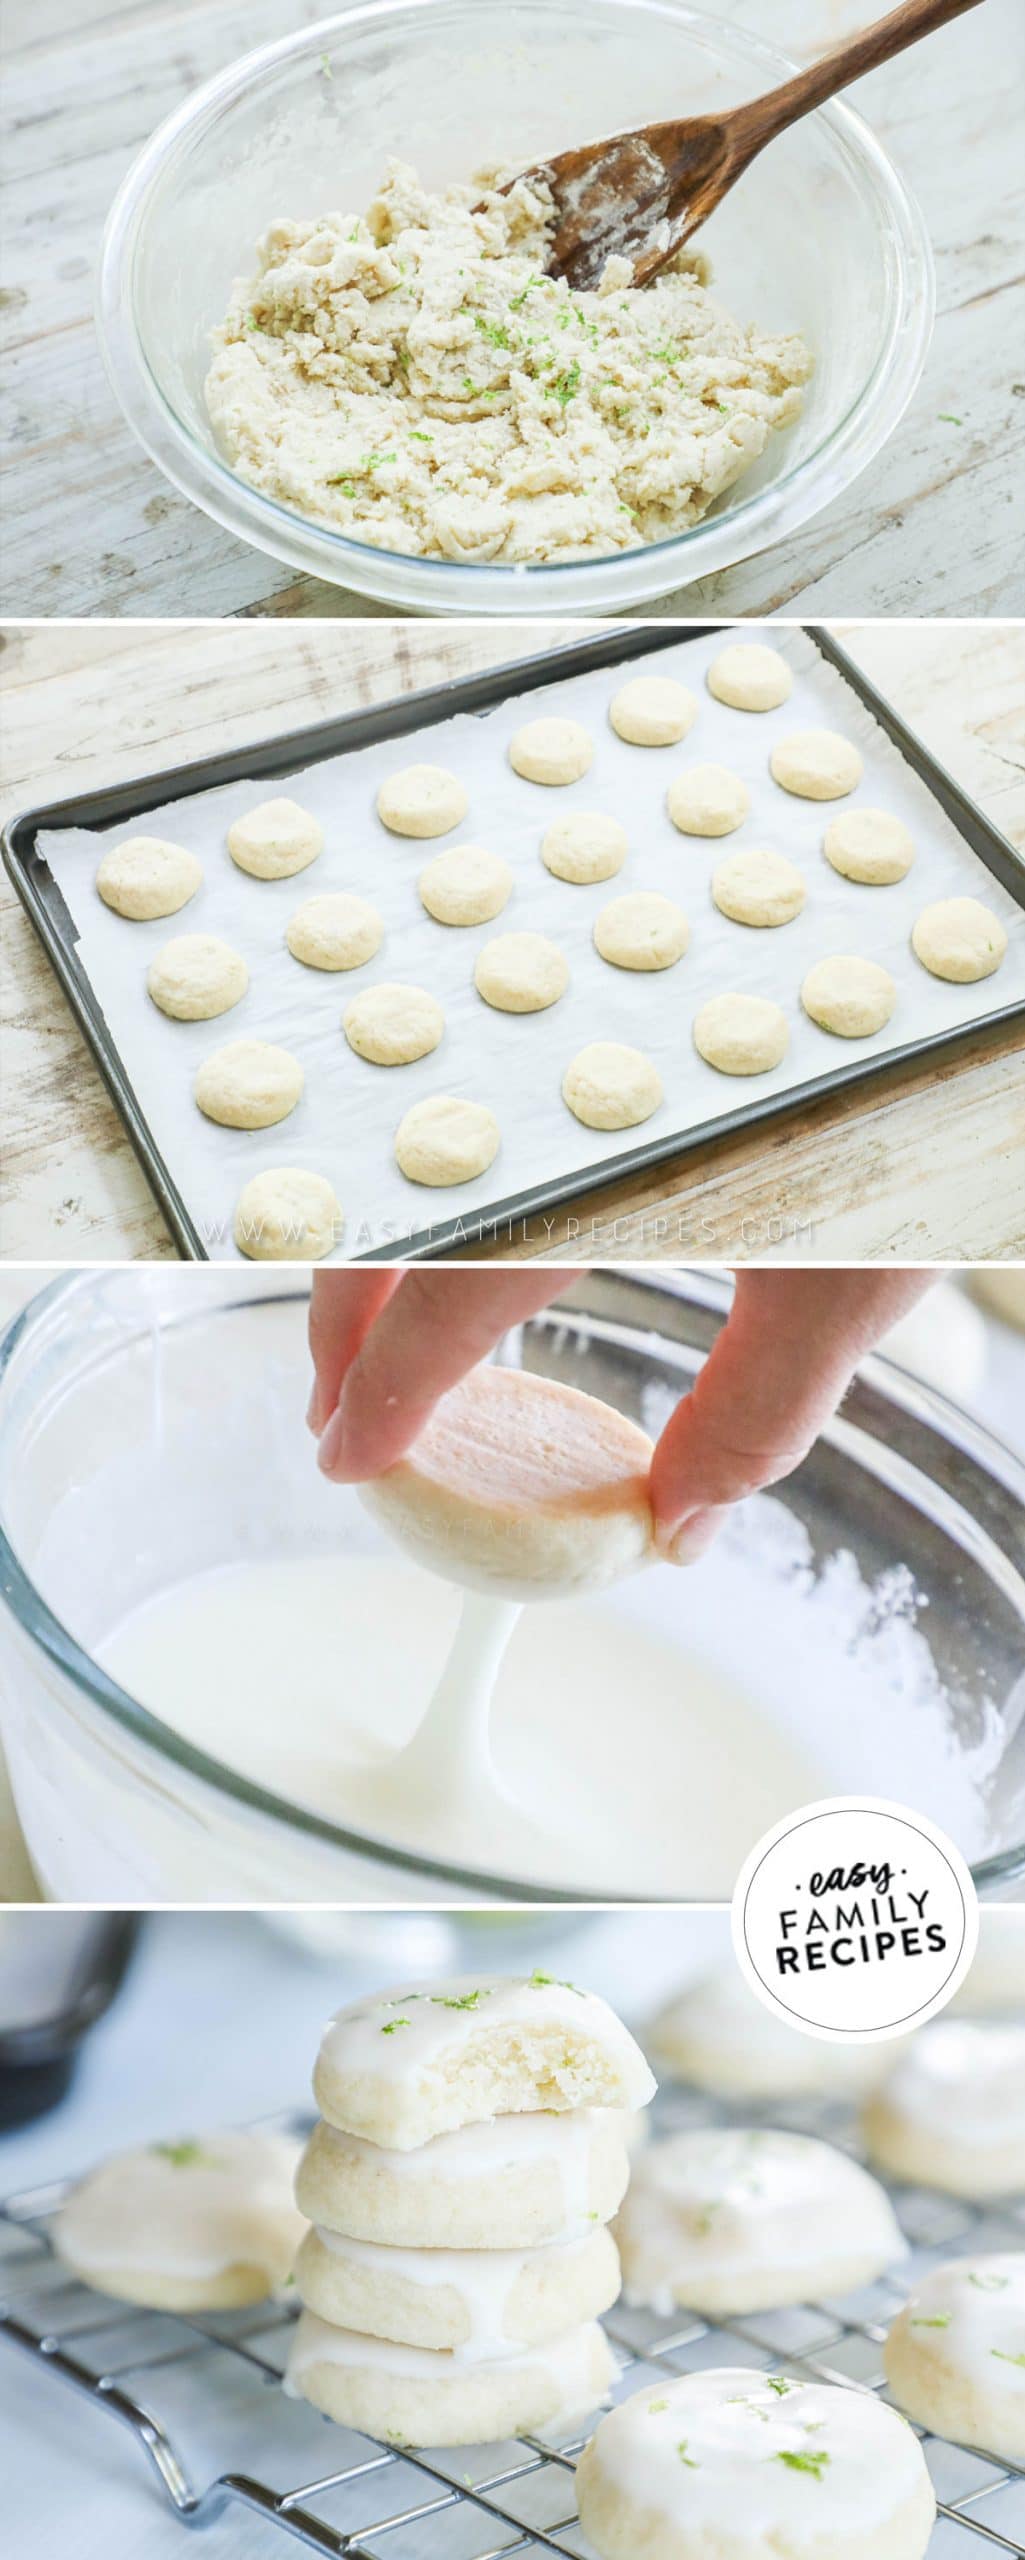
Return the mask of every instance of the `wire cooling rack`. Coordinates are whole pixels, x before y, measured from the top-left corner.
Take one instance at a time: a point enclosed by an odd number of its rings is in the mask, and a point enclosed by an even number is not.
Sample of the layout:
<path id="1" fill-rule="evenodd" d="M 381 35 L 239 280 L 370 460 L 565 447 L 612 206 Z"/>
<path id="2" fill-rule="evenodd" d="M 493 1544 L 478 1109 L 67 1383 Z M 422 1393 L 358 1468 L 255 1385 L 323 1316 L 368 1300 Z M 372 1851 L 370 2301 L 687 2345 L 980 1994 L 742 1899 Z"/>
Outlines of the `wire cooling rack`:
<path id="1" fill-rule="evenodd" d="M 336 2426 L 277 2392 L 294 2312 L 287 2304 L 185 2319 L 119 2305 L 71 2280 L 51 2253 L 48 2226 L 66 2190 L 54 2186 L 13 2196 L 0 2209 L 0 2333 L 94 2405 L 98 2424 L 117 2422 L 151 2466 L 160 2491 L 184 2522 L 200 2527 L 234 2505 L 316 2552 L 349 2560 L 588 2560 L 592 2550 L 577 2519 L 573 2469 L 583 2441 L 536 2437 L 450 2453 L 402 2452 Z M 725 2364 L 883 2390 L 882 2346 L 889 2323 L 912 2282 L 942 2259 L 962 2253 L 1025 2247 L 1025 2198 L 985 2210 L 918 2189 L 901 2189 L 893 2200 L 912 2253 L 900 2274 L 849 2298 L 806 2303 L 769 2315 L 713 2322 L 679 2312 L 668 2321 L 617 2306 L 605 2323 L 620 2366 L 615 2399 L 671 2375 Z M 998 2560 L 999 2554 L 1025 2555 L 1025 2470 L 931 2436 L 922 2437 L 940 2509 L 927 2560 Z M 854 2125 L 843 2112 L 806 2103 L 734 2113 L 688 2091 L 663 2089 L 653 2109 L 657 2134 L 720 2122 L 770 2123 L 820 2135 L 856 2152 Z M 301 2133 L 305 2121 L 286 2117 L 272 2129 Z"/>

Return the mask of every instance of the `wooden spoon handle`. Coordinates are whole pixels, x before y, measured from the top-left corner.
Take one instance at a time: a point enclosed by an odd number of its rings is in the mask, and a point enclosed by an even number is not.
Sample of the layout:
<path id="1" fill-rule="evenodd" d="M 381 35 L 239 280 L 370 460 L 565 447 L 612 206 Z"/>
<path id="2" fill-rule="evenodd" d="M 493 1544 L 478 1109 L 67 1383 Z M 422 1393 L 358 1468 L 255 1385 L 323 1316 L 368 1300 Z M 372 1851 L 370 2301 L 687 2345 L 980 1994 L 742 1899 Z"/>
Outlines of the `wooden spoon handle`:
<path id="1" fill-rule="evenodd" d="M 779 132 L 861 76 L 883 64 L 905 48 L 978 4 L 980 0 L 902 0 L 902 5 L 764 97 L 732 111 L 728 119 L 736 145 L 745 156 L 751 156 Z"/>

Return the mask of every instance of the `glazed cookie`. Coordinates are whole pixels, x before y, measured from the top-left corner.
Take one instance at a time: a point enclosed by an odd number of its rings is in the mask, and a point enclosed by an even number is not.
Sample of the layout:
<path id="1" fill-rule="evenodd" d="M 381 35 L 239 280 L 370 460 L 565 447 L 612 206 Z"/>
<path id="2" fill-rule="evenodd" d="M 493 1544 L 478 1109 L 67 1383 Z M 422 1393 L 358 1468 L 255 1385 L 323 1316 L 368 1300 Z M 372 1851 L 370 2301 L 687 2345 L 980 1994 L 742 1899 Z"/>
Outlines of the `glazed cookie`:
<path id="1" fill-rule="evenodd" d="M 980 2201 L 1019 2192 L 1025 2181 L 1025 2025 L 939 2019 L 917 2035 L 895 2071 L 866 2105 L 862 2124 L 872 2162 L 900 2181 L 936 2188 L 962 2198 Z"/>
<path id="2" fill-rule="evenodd" d="M 529 1977 L 464 1977 L 429 1988 L 417 1986 L 357 2003 L 339 2012 L 325 2029 L 314 2073 L 314 2096 L 327 2122 L 399 2152 L 411 2150 L 440 2134 L 507 2114 L 646 2105 L 654 2092 L 654 2079 L 633 2037 L 601 1997 L 537 1972 Z"/>
<path id="3" fill-rule="evenodd" d="M 822 729 L 793 734 L 778 743 L 770 758 L 770 771 L 778 784 L 793 795 L 814 800 L 829 800 L 845 796 L 856 787 L 862 776 L 863 766 L 861 755 L 853 745 L 837 734 Z"/>
<path id="4" fill-rule="evenodd" d="M 112 847 L 103 855 L 96 874 L 96 888 L 104 904 L 127 919 L 147 921 L 165 917 L 177 912 L 192 898 L 203 883 L 203 869 L 197 857 L 187 849 L 159 838 L 140 836 Z"/>
<path id="5" fill-rule="evenodd" d="M 748 712 L 766 712 L 783 704 L 792 692 L 793 674 L 785 659 L 770 647 L 757 643 L 735 643 L 728 646 L 713 660 L 707 675 L 708 688 L 715 698 L 727 705 Z"/>
<path id="6" fill-rule="evenodd" d="M 613 900 L 601 909 L 593 929 L 593 939 L 600 956 L 615 967 L 642 972 L 660 971 L 674 965 L 688 949 L 690 933 L 687 917 L 675 903 L 658 893 L 637 891 Z"/>
<path id="7" fill-rule="evenodd" d="M 317 819 L 289 797 L 281 797 L 258 805 L 230 825 L 227 838 L 228 850 L 236 866 L 253 877 L 269 880 L 292 876 L 307 868 L 322 852 L 325 832 Z"/>
<path id="8" fill-rule="evenodd" d="M 78 2183 L 56 2217 L 52 2239 L 59 2259 L 83 2282 L 116 2298 L 170 2311 L 222 2309 L 257 2301 L 285 2284 L 306 2226 L 293 2200 L 292 2185 L 299 2146 L 283 2138 L 242 2132 L 160 2142 L 112 2157 Z"/>
<path id="9" fill-rule="evenodd" d="M 363 991 L 350 1002 L 343 1015 L 342 1025 L 347 1042 L 360 1057 L 381 1067 L 408 1064 L 432 1052 L 439 1044 L 445 1031 L 445 1017 L 440 1003 L 424 989 L 384 981 Z"/>
<path id="10" fill-rule="evenodd" d="M 587 885 L 606 880 L 620 872 L 628 850 L 626 831 L 614 817 L 600 813 L 573 810 L 549 827 L 542 840 L 540 856 L 549 872 L 566 882 Z"/>
<path id="11" fill-rule="evenodd" d="M 302 2304 L 335 2325 L 403 2343 L 452 2353 L 461 2364 L 476 2364 L 544 2343 L 599 2316 L 615 2302 L 621 2285 L 616 2247 L 607 2229 L 597 2228 L 581 2239 L 544 2248 L 446 2251 L 362 2242 L 322 2229 L 310 2231 L 301 2245 L 294 2278 Z"/>
<path id="12" fill-rule="evenodd" d="M 769 2560 L 917 2560 L 924 2560 L 937 2510 L 921 2447 L 909 2426 L 871 2391 L 756 2374 L 746 2367 L 702 2371 L 646 2385 L 601 2420 L 576 2469 L 580 2521 L 601 2560 Z"/>
<path id="13" fill-rule="evenodd" d="M 493 920 L 505 906 L 514 886 L 512 870 L 502 857 L 482 847 L 462 845 L 436 855 L 420 873 L 417 886 L 422 905 L 435 920 L 447 926 L 468 927 Z"/>
<path id="14" fill-rule="evenodd" d="M 402 1460 L 358 1488 L 362 1502 L 421 1564 L 462 1584 L 516 1598 L 560 1596 L 568 1590 L 599 1587 L 644 1562 L 652 1551 L 652 1525 L 647 1483 L 653 1444 L 637 1425 L 601 1400 L 529 1371 L 485 1365 L 471 1371 L 437 1403 L 418 1438 Z"/>
<path id="15" fill-rule="evenodd" d="M 707 1000 L 695 1016 L 692 1031 L 695 1046 L 705 1061 L 721 1072 L 736 1075 L 760 1074 L 780 1064 L 789 1044 L 789 1028 L 782 1008 L 764 998 L 732 992 Z"/>
<path id="16" fill-rule="evenodd" d="M 875 885 L 895 884 L 907 875 L 915 858 L 915 842 L 906 826 L 895 817 L 877 809 L 856 808 L 840 814 L 830 822 L 823 840 L 824 856 L 838 874 L 859 883 Z"/>
<path id="17" fill-rule="evenodd" d="M 477 957 L 473 979 L 479 995 L 494 1009 L 516 1014 L 527 1014 L 547 1009 L 565 993 L 571 975 L 563 953 L 546 937 L 530 931 L 503 935 L 487 943 Z"/>
<path id="18" fill-rule="evenodd" d="M 676 2304 L 715 2317 L 754 2313 L 849 2292 L 875 2281 L 907 2251 L 884 2190 L 855 2161 L 826 2143 L 782 2130 L 698 2130 L 648 2145 L 637 2164 L 617 2224 L 626 2300 L 667 2317 Z"/>
<path id="19" fill-rule="evenodd" d="M 883 2356 L 888 2384 L 901 2409 L 928 2431 L 1019 2465 L 1025 2465 L 1025 2252 L 953 2260 L 927 2274 L 891 2327 Z"/>
<path id="20" fill-rule="evenodd" d="M 210 1019 L 232 1008 L 243 998 L 249 983 L 249 971 L 243 958 L 226 942 L 209 935 L 179 936 L 161 947 L 150 966 L 146 984 L 152 1000 L 165 1015 L 182 1020 Z"/>
<path id="21" fill-rule="evenodd" d="M 413 2150 L 389 2150 L 320 2121 L 314 2126 L 296 2174 L 296 2196 L 301 2212 L 314 2224 L 366 2241 L 439 2250 L 520 2249 L 574 2240 L 611 2220 L 626 2190 L 629 2174 L 624 2115 L 614 2109 L 579 2108 L 570 2113 L 537 2112 L 503 2116 L 439 2135 Z"/>
<path id="22" fill-rule="evenodd" d="M 251 1130 L 274 1125 L 287 1117 L 299 1101 L 304 1087 L 304 1072 L 298 1061 L 283 1048 L 254 1039 L 236 1041 L 212 1053 L 200 1066 L 193 1085 L 196 1103 L 205 1116 L 224 1126 Z"/>
<path id="23" fill-rule="evenodd" d="M 563 1077 L 562 1095 L 570 1111 L 586 1126 L 601 1130 L 618 1130 L 638 1125 L 651 1117 L 664 1101 L 663 1081 L 653 1061 L 629 1044 L 601 1041 L 588 1044 L 573 1057 Z"/>
<path id="24" fill-rule="evenodd" d="M 432 1096 L 415 1103 L 400 1122 L 395 1141 L 395 1158 L 405 1178 L 426 1186 L 447 1187 L 474 1179 L 490 1168 L 500 1147 L 500 1126 L 491 1111 L 481 1104 L 455 1096 Z"/>
<path id="25" fill-rule="evenodd" d="M 614 2359 L 599 2323 L 587 2323 L 546 2345 L 474 2365 L 435 2351 L 387 2342 L 331 2326 L 309 2311 L 304 2311 L 295 2330 L 283 2386 L 290 2397 L 302 2397 L 340 2424 L 389 2443 L 435 2446 L 501 2442 L 524 2433 L 562 2433 L 602 2403 L 615 2376 Z"/>
<path id="26" fill-rule="evenodd" d="M 955 983 L 974 983 L 997 971 L 1009 945 L 1004 923 L 978 900 L 963 896 L 937 902 L 923 909 L 912 931 L 912 946 L 918 959 L 933 976 Z"/>
<path id="27" fill-rule="evenodd" d="M 655 676 L 640 676 L 626 682 L 613 697 L 609 711 L 610 724 L 622 740 L 645 747 L 662 747 L 680 742 L 689 731 L 697 714 L 697 703 L 687 688 L 673 679 Z"/>
<path id="28" fill-rule="evenodd" d="M 376 802 L 377 815 L 389 831 L 408 838 L 430 839 L 450 831 L 466 816 L 469 805 L 467 792 L 458 777 L 444 768 L 428 764 L 415 764 L 389 777 L 379 787 Z"/>
<path id="29" fill-rule="evenodd" d="M 753 847 L 735 853 L 716 866 L 711 882 L 713 900 L 719 911 L 732 920 L 753 927 L 779 927 L 794 919 L 802 910 L 807 894 L 803 875 L 787 858 L 773 851 Z"/>
<path id="30" fill-rule="evenodd" d="M 725 2099 L 783 2099 L 805 2095 L 838 2099 L 860 2097 L 876 2085 L 893 2065 L 894 2044 L 845 2046 L 826 2042 L 791 2026 L 754 1995 L 735 1962 L 687 1987 L 655 2016 L 645 2040 L 657 2065 L 672 2077 Z"/>
<path id="31" fill-rule="evenodd" d="M 286 945 L 293 957 L 308 967 L 329 972 L 347 971 L 363 965 L 379 950 L 384 934 L 383 920 L 370 902 L 353 894 L 341 892 L 324 894 L 307 901 L 294 912 L 286 929 Z"/>
<path id="32" fill-rule="evenodd" d="M 509 747 L 509 760 L 517 774 L 534 782 L 549 786 L 564 786 L 581 779 L 590 767 L 593 757 L 593 743 L 587 731 L 577 722 L 566 718 L 544 717 L 528 723 L 515 733 Z"/>
<path id="33" fill-rule="evenodd" d="M 881 964 L 852 955 L 834 955 L 816 962 L 805 976 L 800 991 L 802 1007 L 811 1020 L 826 1031 L 842 1038 L 869 1037 L 884 1027 L 892 1014 L 898 996 L 895 981 Z"/>
<path id="34" fill-rule="evenodd" d="M 1005 2012 L 1025 2015 L 1025 1905 L 989 1905 L 981 1907 L 977 1951 L 965 1981 L 949 2006 L 952 2011 L 969 2015 L 984 2016 Z"/>
<path id="35" fill-rule="evenodd" d="M 331 1184 L 321 1175 L 296 1167 L 266 1169 L 247 1182 L 236 1204 L 233 1232 L 236 1245 L 249 1259 L 307 1262 L 320 1260 L 337 1246 L 345 1229 L 343 1212 Z"/>
<path id="36" fill-rule="evenodd" d="M 750 796 L 743 781 L 723 767 L 713 764 L 690 767 L 675 777 L 668 790 L 666 806 L 672 822 L 681 833 L 697 837 L 716 838 L 732 833 L 748 815 Z"/>

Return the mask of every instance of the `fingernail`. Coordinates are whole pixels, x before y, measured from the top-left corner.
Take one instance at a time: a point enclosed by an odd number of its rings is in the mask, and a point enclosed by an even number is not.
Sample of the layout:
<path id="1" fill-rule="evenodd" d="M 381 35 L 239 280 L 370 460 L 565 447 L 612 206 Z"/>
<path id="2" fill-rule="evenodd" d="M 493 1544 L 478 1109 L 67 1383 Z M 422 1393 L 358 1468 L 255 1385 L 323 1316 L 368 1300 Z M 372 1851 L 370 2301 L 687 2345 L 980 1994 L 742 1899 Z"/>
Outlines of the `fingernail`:
<path id="1" fill-rule="evenodd" d="M 318 1468 L 330 1477 L 340 1465 L 344 1440 L 344 1424 L 340 1406 L 332 1415 L 320 1439 L 317 1454 Z"/>
<path id="2" fill-rule="evenodd" d="M 676 1527 L 664 1549 L 667 1560 L 676 1565 L 685 1566 L 697 1561 L 713 1543 L 721 1524 L 722 1512 L 715 1508 L 705 1508 L 695 1512 Z"/>
<path id="3" fill-rule="evenodd" d="M 320 1392 L 318 1383 L 315 1379 L 311 1392 L 306 1413 L 306 1424 L 312 1433 L 319 1438 L 321 1426 L 320 1407 Z"/>

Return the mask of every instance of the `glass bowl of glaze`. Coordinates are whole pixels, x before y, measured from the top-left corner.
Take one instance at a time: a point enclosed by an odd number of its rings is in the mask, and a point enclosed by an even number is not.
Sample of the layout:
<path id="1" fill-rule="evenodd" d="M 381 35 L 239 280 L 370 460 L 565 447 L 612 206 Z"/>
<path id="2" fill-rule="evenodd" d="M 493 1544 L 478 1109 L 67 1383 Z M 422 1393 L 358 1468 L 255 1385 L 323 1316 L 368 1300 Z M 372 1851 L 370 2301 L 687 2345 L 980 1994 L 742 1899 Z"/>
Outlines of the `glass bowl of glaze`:
<path id="1" fill-rule="evenodd" d="M 410 1731 L 448 1652 L 460 1597 L 450 1585 L 397 1557 L 354 1493 L 319 1477 L 305 1424 L 307 1283 L 294 1274 L 91 1272 L 53 1282 L 12 1323 L 0 1347 L 0 1711 L 14 1798 L 45 1895 L 113 1905 L 172 1901 L 476 1904 L 729 1897 L 739 1862 L 769 1823 L 818 1794 L 866 1792 L 908 1802 L 957 1839 L 984 1891 L 1025 1875 L 1025 1471 L 1011 1454 L 951 1404 L 878 1356 L 865 1364 L 839 1416 L 786 1484 L 741 1506 L 708 1556 L 686 1571 L 656 1563 L 592 1599 L 547 1601 L 523 1611 L 496 1692 L 496 1745 L 539 1771 L 552 1831 L 540 1868 L 501 1854 L 441 1854 L 418 1838 L 383 1837 L 352 1818 L 333 1725 Z M 729 1300 L 717 1277 L 686 1273 L 664 1282 L 595 1271 L 552 1310 L 506 1338 L 496 1356 L 597 1394 L 657 1432 L 710 1349 Z M 261 1591 L 277 1577 L 310 1571 L 330 1575 L 328 1663 L 311 1669 L 304 1609 L 285 1632 L 263 1626 Z M 196 1582 L 242 1591 L 227 1647 L 179 1649 L 180 1595 Z M 169 1631 L 146 1703 L 109 1668 L 123 1631 L 155 1606 Z M 577 1851 L 579 1806 L 606 1805 L 614 1854 Z"/>
<path id="2" fill-rule="evenodd" d="M 524 163 L 583 140 L 671 114 L 698 113 L 760 95 L 794 68 L 759 35 L 669 0 L 510 0 L 484 11 L 477 0 L 366 0 L 232 64 L 162 125 L 131 167 L 108 217 L 99 279 L 98 328 L 112 385 L 138 439 L 172 482 L 224 528 L 288 566 L 399 609 L 464 615 L 615 612 L 638 606 L 782 541 L 842 494 L 879 452 L 911 398 L 925 361 L 935 312 L 931 251 L 919 208 L 866 124 L 840 101 L 803 120 L 756 160 L 702 233 L 715 291 L 738 320 L 805 337 L 816 359 L 802 414 L 701 523 L 666 542 L 600 559 L 533 566 L 462 563 L 390 553 L 351 539 L 246 486 L 220 455 L 202 396 L 213 330 L 224 314 L 235 278 L 254 271 L 256 244 L 272 220 L 364 206 L 376 191 L 389 156 L 409 157 L 432 188 L 467 179 L 484 160 Z"/>

